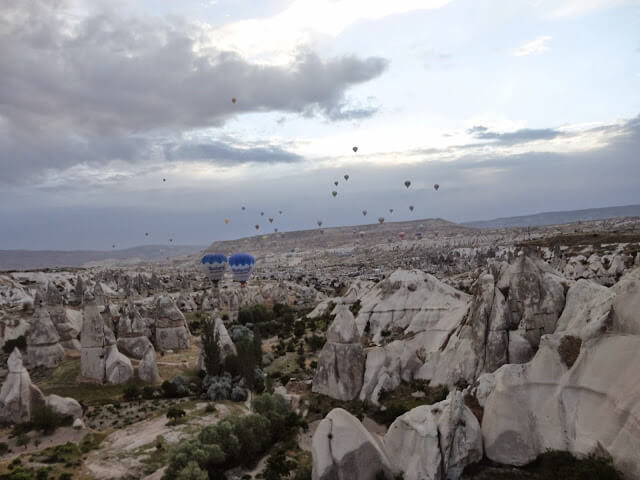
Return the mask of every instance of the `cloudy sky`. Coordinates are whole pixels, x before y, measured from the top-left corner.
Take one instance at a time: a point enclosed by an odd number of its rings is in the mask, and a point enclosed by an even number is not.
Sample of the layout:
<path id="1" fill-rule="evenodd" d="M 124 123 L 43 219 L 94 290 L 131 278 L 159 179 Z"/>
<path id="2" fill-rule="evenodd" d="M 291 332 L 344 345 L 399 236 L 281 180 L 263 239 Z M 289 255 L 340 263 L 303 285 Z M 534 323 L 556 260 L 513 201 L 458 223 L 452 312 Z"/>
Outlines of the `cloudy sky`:
<path id="1" fill-rule="evenodd" d="M 370 223 L 382 214 L 387 220 L 435 217 L 464 221 L 547 211 L 640 203 L 640 0 L 138 0 L 134 1 L 46 0 L 3 0 L 0 4 L 0 249 L 100 249 L 154 243 L 201 244 L 253 234 L 258 223 L 260 233 L 313 227 L 319 218 L 328 226 Z"/>

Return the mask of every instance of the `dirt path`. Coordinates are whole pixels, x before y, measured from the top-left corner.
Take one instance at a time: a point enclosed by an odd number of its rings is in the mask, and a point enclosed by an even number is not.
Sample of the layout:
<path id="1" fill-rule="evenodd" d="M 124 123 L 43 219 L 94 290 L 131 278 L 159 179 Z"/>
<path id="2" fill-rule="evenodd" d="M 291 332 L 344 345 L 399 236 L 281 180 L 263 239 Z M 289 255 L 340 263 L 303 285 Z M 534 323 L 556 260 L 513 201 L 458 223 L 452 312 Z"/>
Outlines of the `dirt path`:
<path id="1" fill-rule="evenodd" d="M 174 444 L 185 438 L 190 438 L 194 434 L 189 432 L 196 426 L 210 425 L 216 423 L 232 412 L 226 405 L 217 404 L 215 413 L 195 417 L 184 423 L 176 425 L 168 425 L 168 419 L 164 416 L 160 416 L 130 425 L 114 432 L 105 439 L 99 449 L 90 453 L 85 462 L 84 466 L 90 475 L 99 480 L 114 479 L 130 476 L 142 478 L 145 465 L 142 461 L 155 448 L 154 443 L 157 437 L 161 435 L 166 443 Z M 186 413 L 189 414 L 207 404 L 200 404 Z"/>

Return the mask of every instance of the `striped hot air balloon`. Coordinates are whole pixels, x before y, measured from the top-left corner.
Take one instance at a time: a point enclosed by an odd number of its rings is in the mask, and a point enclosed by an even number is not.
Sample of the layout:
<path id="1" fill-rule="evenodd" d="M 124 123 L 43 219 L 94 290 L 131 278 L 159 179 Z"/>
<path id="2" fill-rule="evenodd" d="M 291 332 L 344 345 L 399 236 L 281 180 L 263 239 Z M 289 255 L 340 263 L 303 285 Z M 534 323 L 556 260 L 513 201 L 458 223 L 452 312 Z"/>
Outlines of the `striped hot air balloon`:
<path id="1" fill-rule="evenodd" d="M 223 278 L 228 261 L 225 255 L 218 253 L 214 253 L 212 254 L 207 254 L 202 257 L 200 264 L 202 270 L 209 280 L 216 284 Z"/>
<path id="2" fill-rule="evenodd" d="M 255 267 L 255 258 L 251 255 L 247 253 L 238 253 L 231 255 L 228 262 L 233 275 L 233 280 L 240 283 L 245 284 L 251 275 Z"/>

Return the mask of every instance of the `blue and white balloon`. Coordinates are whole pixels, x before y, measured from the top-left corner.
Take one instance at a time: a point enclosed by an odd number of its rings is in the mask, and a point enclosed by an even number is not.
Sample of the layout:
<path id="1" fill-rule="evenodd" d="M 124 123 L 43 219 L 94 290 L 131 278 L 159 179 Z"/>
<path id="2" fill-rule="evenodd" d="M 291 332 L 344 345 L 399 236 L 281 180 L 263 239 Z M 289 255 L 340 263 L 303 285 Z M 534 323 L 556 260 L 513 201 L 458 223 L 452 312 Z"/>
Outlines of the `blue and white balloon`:
<path id="1" fill-rule="evenodd" d="M 235 253 L 229 259 L 229 263 L 233 276 L 233 280 L 245 284 L 250 277 L 255 267 L 255 260 L 252 255 L 245 253 Z"/>
<path id="2" fill-rule="evenodd" d="M 218 283 L 223 278 L 228 260 L 226 256 L 218 253 L 207 254 L 202 257 L 200 264 L 202 270 L 207 277 L 214 283 Z"/>

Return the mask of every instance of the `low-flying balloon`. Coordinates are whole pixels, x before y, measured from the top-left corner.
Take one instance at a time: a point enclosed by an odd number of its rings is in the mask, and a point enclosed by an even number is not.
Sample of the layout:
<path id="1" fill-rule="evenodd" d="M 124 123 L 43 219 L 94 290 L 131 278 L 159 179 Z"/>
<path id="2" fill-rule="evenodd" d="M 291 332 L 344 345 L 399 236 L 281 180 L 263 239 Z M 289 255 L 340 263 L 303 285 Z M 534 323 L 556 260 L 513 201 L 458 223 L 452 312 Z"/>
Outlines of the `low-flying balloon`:
<path id="1" fill-rule="evenodd" d="M 260 215 L 263 216 L 264 216 L 264 212 L 260 212 Z"/>
<path id="2" fill-rule="evenodd" d="M 256 231 L 257 230 L 260 228 L 259 224 L 256 224 L 255 227 Z"/>
<path id="3" fill-rule="evenodd" d="M 423 234 L 421 233 L 423 232 L 416 232 L 415 235 L 418 240 L 422 239 Z"/>
<path id="4" fill-rule="evenodd" d="M 232 103 L 234 103 L 235 105 L 236 101 L 236 98 L 234 98 L 236 97 L 232 98 Z"/>
<path id="5" fill-rule="evenodd" d="M 323 223 L 320 219 L 319 221 L 318 219 L 317 224 L 320 228 L 321 227 Z"/>
<path id="6" fill-rule="evenodd" d="M 338 186 L 339 182 L 336 180 L 335 182 L 334 180 L 334 185 L 337 186 Z"/>
<path id="7" fill-rule="evenodd" d="M 393 208 L 390 208 L 389 211 L 390 214 L 392 214 L 394 210 Z"/>
<path id="8" fill-rule="evenodd" d="M 344 177 L 345 181 L 349 181 L 348 180 L 350 176 L 347 174 L 345 174 Z"/>
<path id="9" fill-rule="evenodd" d="M 403 240 L 404 239 L 406 234 L 404 233 L 406 232 L 399 232 L 398 237 Z"/>
<path id="10" fill-rule="evenodd" d="M 379 217 L 378 220 L 380 224 L 383 224 L 384 222 L 384 217 Z"/>
<path id="11" fill-rule="evenodd" d="M 335 197 L 337 196 L 338 192 L 336 191 L 332 191 L 332 196 Z"/>
<path id="12" fill-rule="evenodd" d="M 226 223 L 224 224 L 229 224 L 230 220 L 227 218 L 225 218 L 224 222 Z"/>
<path id="13" fill-rule="evenodd" d="M 271 217 L 268 219 L 269 223 L 273 223 L 273 218 Z"/>
<path id="14" fill-rule="evenodd" d="M 412 213 L 414 211 L 414 207 L 415 206 L 411 205 L 410 204 L 409 209 Z"/>
<path id="15" fill-rule="evenodd" d="M 439 185 L 439 184 L 434 184 L 434 188 L 437 192 L 440 186 Z"/>
<path id="16" fill-rule="evenodd" d="M 363 217 L 364 216 L 366 216 L 368 212 L 366 209 L 364 210 L 362 210 Z"/>
<path id="17" fill-rule="evenodd" d="M 251 275 L 255 267 L 255 260 L 252 255 L 245 253 L 235 253 L 229 258 L 228 262 L 233 275 L 233 280 L 245 284 Z"/>
<path id="18" fill-rule="evenodd" d="M 274 232 L 277 233 L 278 232 L 278 228 L 274 228 Z"/>
<path id="19" fill-rule="evenodd" d="M 404 183 L 405 187 L 408 188 L 410 187 L 411 183 L 411 181 L 407 180 Z"/>
<path id="20" fill-rule="evenodd" d="M 224 254 L 217 253 L 207 254 L 202 257 L 200 263 L 200 267 L 209 280 L 216 284 L 223 278 L 227 263 L 228 263 L 227 258 Z"/>
<path id="21" fill-rule="evenodd" d="M 356 146 L 355 145 L 352 149 L 355 154 L 358 150 L 358 147 Z"/>

